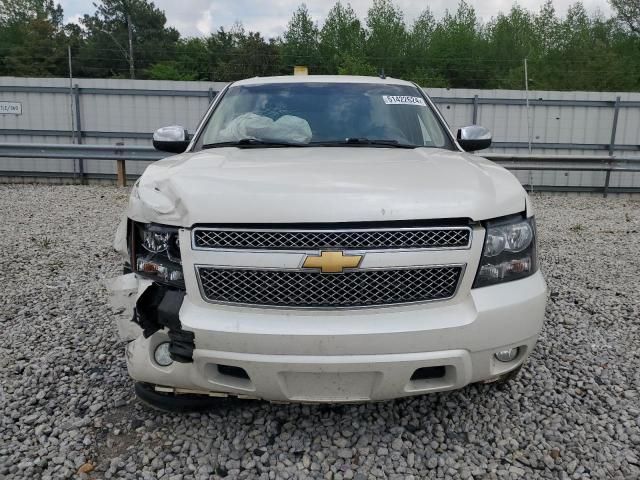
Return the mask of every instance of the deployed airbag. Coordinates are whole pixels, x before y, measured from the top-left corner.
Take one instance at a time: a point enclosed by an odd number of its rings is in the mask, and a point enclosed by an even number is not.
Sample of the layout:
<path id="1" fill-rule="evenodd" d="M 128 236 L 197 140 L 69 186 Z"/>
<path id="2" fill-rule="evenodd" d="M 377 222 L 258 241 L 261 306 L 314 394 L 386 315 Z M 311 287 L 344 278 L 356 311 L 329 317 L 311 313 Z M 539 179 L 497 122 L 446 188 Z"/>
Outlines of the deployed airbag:
<path id="1" fill-rule="evenodd" d="M 279 141 L 283 141 L 295 143 L 309 143 L 312 137 L 311 129 L 308 122 L 302 118 L 289 115 L 282 116 L 275 121 L 268 117 L 259 115 L 252 113 L 247 113 L 237 117 L 228 124 L 226 128 L 221 131 L 217 141 L 222 142 L 237 141 L 248 138 L 253 139 Z"/>

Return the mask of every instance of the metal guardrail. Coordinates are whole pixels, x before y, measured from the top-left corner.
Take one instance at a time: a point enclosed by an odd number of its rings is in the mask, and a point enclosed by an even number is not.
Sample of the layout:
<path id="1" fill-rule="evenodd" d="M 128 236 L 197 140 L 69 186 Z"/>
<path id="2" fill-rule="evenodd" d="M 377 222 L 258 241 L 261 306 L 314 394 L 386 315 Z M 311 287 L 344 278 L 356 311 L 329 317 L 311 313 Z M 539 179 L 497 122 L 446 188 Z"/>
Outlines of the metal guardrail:
<path id="1" fill-rule="evenodd" d="M 511 154 L 483 153 L 482 157 L 492 160 L 510 170 L 545 171 L 594 171 L 605 172 L 605 179 L 602 187 L 564 186 L 529 186 L 536 189 L 548 191 L 559 190 L 576 192 L 581 191 L 601 192 L 606 196 L 609 192 L 632 193 L 640 193 L 640 187 L 610 187 L 611 174 L 621 172 L 640 172 L 640 158 L 632 158 L 598 155 L 585 156 L 571 155 Z M 135 161 L 156 161 L 172 154 L 158 151 L 148 146 L 66 144 L 40 144 L 0 143 L 0 158 L 26 158 L 115 161 L 116 165 L 115 174 L 118 185 L 125 186 L 127 181 L 126 162 Z M 41 177 L 58 178 L 73 177 L 83 181 L 88 178 L 113 178 L 111 175 L 72 172 L 6 170 L 0 172 L 0 177 Z"/>
<path id="2" fill-rule="evenodd" d="M 640 187 L 610 187 L 611 173 L 640 172 L 640 158 L 630 157 L 600 156 L 558 155 L 512 154 L 482 154 L 481 156 L 497 163 L 510 170 L 543 171 L 580 171 L 605 172 L 605 178 L 602 187 L 587 188 L 576 186 L 566 186 L 562 188 L 547 186 L 543 186 L 543 190 L 582 191 L 601 191 L 605 197 L 611 191 L 622 193 L 640 193 Z"/>
<path id="3" fill-rule="evenodd" d="M 471 106 L 469 123 L 477 124 L 483 106 L 491 106 L 572 107 L 610 109 L 613 114 L 609 127 L 610 138 L 608 143 L 586 143 L 531 141 L 493 141 L 493 148 L 530 152 L 532 148 L 538 151 L 579 151 L 593 153 L 594 157 L 572 157 L 566 165 L 560 164 L 557 155 L 545 155 L 542 165 L 532 163 L 530 154 L 511 156 L 512 160 L 498 154 L 484 153 L 485 157 L 493 159 L 513 170 L 529 170 L 605 172 L 604 185 L 600 187 L 586 187 L 559 185 L 530 185 L 537 189 L 579 191 L 640 191 L 640 187 L 610 187 L 611 173 L 631 168 L 616 164 L 617 152 L 640 155 L 640 144 L 621 144 L 616 142 L 619 115 L 621 111 L 640 108 L 640 100 L 622 100 L 620 95 L 613 94 L 610 100 L 544 98 L 539 95 L 553 95 L 553 92 L 537 92 L 534 98 L 495 98 L 469 94 L 453 97 L 433 95 L 432 100 L 443 110 L 459 104 Z M 53 128 L 26 128 L 17 122 L 4 125 L 11 128 L 0 128 L 0 136 L 15 136 L 28 142 L 35 136 L 45 136 L 45 142 L 68 141 L 77 145 L 99 141 L 125 142 L 150 140 L 152 134 L 147 131 L 124 131 L 90 130 L 82 127 L 90 123 L 82 114 L 81 99 L 84 95 L 91 96 L 96 95 L 114 98 L 118 96 L 143 97 L 189 97 L 212 101 L 225 84 L 221 82 L 214 82 L 205 86 L 199 85 L 193 90 L 182 87 L 174 89 L 118 88 L 81 86 L 75 83 L 72 88 L 65 86 L 35 85 L 0 85 L 0 93 L 53 94 L 70 96 L 72 108 L 72 127 L 68 130 Z M 16 171 L 0 171 L 0 176 L 43 177 L 68 177 L 83 180 L 95 178 L 111 178 L 112 174 L 87 172 L 85 166 L 85 160 L 116 160 L 118 183 L 126 182 L 126 162 L 121 159 L 151 161 L 162 158 L 163 154 L 156 152 L 149 147 L 119 147 L 91 145 L 87 150 L 67 150 L 68 145 L 42 145 L 44 153 L 33 150 L 28 153 L 21 149 L 26 144 L 5 144 L 2 148 L 6 156 L 17 158 L 41 158 L 74 159 L 71 170 L 58 172 Z M 609 155 L 605 158 L 597 157 L 600 153 Z M 597 158 L 594 163 L 589 163 L 588 158 Z M 622 119 L 631 117 L 623 115 Z"/>
<path id="4" fill-rule="evenodd" d="M 0 157 L 11 158 L 51 158 L 74 159 L 107 160 L 155 161 L 170 155 L 169 153 L 161 152 L 149 146 L 109 145 L 68 144 L 0 143 Z"/>
<path id="5" fill-rule="evenodd" d="M 127 95 L 134 96 L 206 98 L 211 102 L 223 86 L 223 81 L 214 84 L 207 90 L 114 88 L 80 87 L 77 83 L 72 88 L 75 109 L 73 130 L 10 128 L 0 128 L 0 135 L 26 136 L 65 137 L 73 138 L 79 144 L 87 138 L 140 139 L 151 139 L 152 134 L 148 132 L 85 130 L 81 128 L 84 122 L 81 117 L 80 100 L 82 95 L 93 95 L 118 96 Z M 532 147 L 536 149 L 608 151 L 611 156 L 617 151 L 629 151 L 640 152 L 640 145 L 630 144 L 616 144 L 616 134 L 618 126 L 618 114 L 621 109 L 640 108 L 640 101 L 622 100 L 620 95 L 611 100 L 559 99 L 531 98 L 528 103 L 532 107 L 565 107 L 606 108 L 613 109 L 613 119 L 611 127 L 611 139 L 609 143 L 540 142 L 534 142 Z M 525 98 L 501 98 L 481 97 L 475 95 L 464 97 L 452 97 L 432 96 L 431 98 L 438 106 L 460 104 L 472 106 L 470 122 L 476 125 L 481 105 L 526 106 L 527 102 Z M 0 89 L 1 93 L 48 93 L 70 95 L 69 87 L 26 85 L 3 85 Z M 516 149 L 529 149 L 529 142 L 508 142 L 494 141 L 493 146 L 497 148 Z M 79 166 L 82 171 L 81 160 Z"/>
<path id="6" fill-rule="evenodd" d="M 630 151 L 640 153 L 640 145 L 634 145 L 603 143 L 581 143 L 559 142 L 534 142 L 531 147 L 538 150 L 584 150 L 607 151 Z M 153 133 L 144 132 L 111 131 L 91 130 L 83 130 L 78 133 L 83 140 L 89 138 L 134 139 L 142 139 L 151 141 Z M 71 138 L 71 131 L 65 130 L 31 129 L 4 129 L 0 128 L 0 135 L 27 136 L 64 137 Z M 492 148 L 518 149 L 527 150 L 529 145 L 527 141 L 493 141 Z"/>

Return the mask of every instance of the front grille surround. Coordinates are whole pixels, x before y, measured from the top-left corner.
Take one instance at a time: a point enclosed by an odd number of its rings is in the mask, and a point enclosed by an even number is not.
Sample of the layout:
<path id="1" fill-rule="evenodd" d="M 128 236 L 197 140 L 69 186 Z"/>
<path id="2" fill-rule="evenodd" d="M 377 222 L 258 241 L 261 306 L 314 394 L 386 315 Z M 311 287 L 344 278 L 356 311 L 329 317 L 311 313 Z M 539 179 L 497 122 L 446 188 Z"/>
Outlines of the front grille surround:
<path id="1" fill-rule="evenodd" d="M 197 250 L 244 250 L 313 251 L 327 249 L 354 250 L 411 250 L 428 249 L 432 250 L 449 249 L 470 249 L 473 231 L 469 226 L 438 226 L 432 227 L 326 229 L 290 229 L 284 228 L 270 229 L 211 227 L 195 227 L 192 232 L 192 249 Z"/>
<path id="2" fill-rule="evenodd" d="M 392 267 L 348 270 L 342 273 L 330 274 L 299 269 L 286 269 L 200 265 L 195 265 L 195 271 L 202 298 L 208 303 L 257 308 L 333 310 L 338 309 L 354 309 L 399 306 L 448 300 L 455 297 L 465 272 L 466 264 L 449 264 L 402 267 Z M 228 283 L 235 281 L 233 285 L 225 285 L 220 295 L 215 295 L 211 283 L 222 280 Z M 292 292 L 273 293 L 278 284 L 272 282 L 279 279 L 290 283 L 287 286 Z M 261 277 L 269 282 L 256 286 L 248 283 Z M 391 291 L 384 292 L 380 282 L 386 282 L 391 285 Z M 430 278 L 442 284 L 424 285 Z M 407 279 L 413 280 L 415 284 L 410 285 L 405 284 Z M 335 291 L 336 287 L 343 287 L 343 291 Z M 328 286 L 335 290 L 321 289 Z M 298 297 L 298 301 L 286 300 Z M 320 302 L 317 298 L 326 299 Z"/>

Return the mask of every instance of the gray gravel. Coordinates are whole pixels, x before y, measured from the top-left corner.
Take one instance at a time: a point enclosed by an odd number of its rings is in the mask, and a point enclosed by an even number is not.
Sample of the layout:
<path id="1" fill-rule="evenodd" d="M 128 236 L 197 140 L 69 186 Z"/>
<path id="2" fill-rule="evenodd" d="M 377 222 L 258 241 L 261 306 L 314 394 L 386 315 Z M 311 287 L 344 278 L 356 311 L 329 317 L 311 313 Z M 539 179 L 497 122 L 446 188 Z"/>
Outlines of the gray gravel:
<path id="1" fill-rule="evenodd" d="M 630 479 L 640 477 L 640 200 L 619 198 L 534 196 L 538 214 L 541 260 L 552 293 L 541 341 L 517 382 L 503 391 L 489 386 L 471 386 L 460 391 L 384 403 L 353 406 L 273 405 L 265 402 L 225 401 L 217 411 L 204 414 L 168 415 L 145 409 L 134 398 L 123 358 L 123 346 L 116 338 L 103 280 L 118 274 L 121 265 L 109 246 L 120 214 L 126 203 L 126 191 L 110 187 L 0 185 L 0 271 L 2 275 L 0 308 L 0 478 L 158 478 L 175 480 L 193 478 L 312 478 L 365 480 L 371 478 L 569 478 Z"/>

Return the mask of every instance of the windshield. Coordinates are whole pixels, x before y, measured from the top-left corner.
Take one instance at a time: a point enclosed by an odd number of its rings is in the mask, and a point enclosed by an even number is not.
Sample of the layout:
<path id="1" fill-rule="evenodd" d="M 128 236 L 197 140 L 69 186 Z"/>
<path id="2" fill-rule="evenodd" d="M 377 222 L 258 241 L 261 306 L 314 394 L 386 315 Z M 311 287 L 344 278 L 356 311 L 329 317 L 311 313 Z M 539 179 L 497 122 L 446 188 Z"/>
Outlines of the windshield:
<path id="1" fill-rule="evenodd" d="M 351 83 L 322 83 L 308 82 L 234 86 L 230 87 L 216 108 L 206 125 L 198 141 L 198 148 L 235 145 L 252 146 L 307 146 L 318 145 L 371 146 L 392 147 L 396 146 L 452 148 L 451 140 L 432 110 L 416 87 L 405 85 L 398 85 Z"/>

